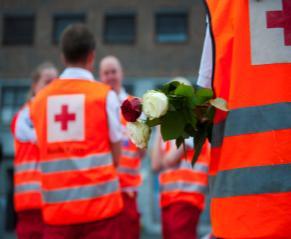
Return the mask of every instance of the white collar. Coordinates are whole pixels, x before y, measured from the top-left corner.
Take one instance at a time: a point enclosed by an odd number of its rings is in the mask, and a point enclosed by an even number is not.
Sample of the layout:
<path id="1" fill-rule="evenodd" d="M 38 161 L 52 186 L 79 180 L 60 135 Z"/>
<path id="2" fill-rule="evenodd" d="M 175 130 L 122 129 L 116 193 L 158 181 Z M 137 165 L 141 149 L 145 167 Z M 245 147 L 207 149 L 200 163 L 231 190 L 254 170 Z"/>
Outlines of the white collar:
<path id="1" fill-rule="evenodd" d="M 128 98 L 128 95 L 124 88 L 121 88 L 121 89 L 118 95 L 119 100 L 122 102 Z"/>
<path id="2" fill-rule="evenodd" d="M 83 68 L 75 67 L 67 67 L 60 76 L 59 78 L 64 80 L 68 79 L 72 79 L 85 80 L 93 81 L 95 80 L 93 74 L 89 71 Z"/>

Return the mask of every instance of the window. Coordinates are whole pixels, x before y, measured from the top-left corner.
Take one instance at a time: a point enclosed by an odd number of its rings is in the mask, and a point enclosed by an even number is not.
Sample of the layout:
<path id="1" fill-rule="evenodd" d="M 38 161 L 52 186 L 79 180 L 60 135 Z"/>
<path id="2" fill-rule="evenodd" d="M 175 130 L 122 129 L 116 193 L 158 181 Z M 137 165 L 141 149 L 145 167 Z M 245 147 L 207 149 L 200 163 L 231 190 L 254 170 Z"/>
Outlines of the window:
<path id="1" fill-rule="evenodd" d="M 118 44 L 130 44 L 134 43 L 135 37 L 135 15 L 133 14 L 107 14 L 105 17 L 104 38 L 105 43 Z"/>
<path id="2" fill-rule="evenodd" d="M 4 16 L 3 23 L 3 45 L 32 45 L 34 40 L 35 20 L 34 16 L 32 15 L 6 15 L 8 16 Z"/>
<path id="3" fill-rule="evenodd" d="M 2 105 L 1 109 L 2 111 L 1 116 L 1 120 L 4 125 L 9 125 L 14 115 L 19 109 L 26 101 L 26 97 L 28 92 L 28 87 L 23 86 L 15 87 L 9 86 L 5 86 L 2 88 L 1 101 Z"/>
<path id="4" fill-rule="evenodd" d="M 64 29 L 69 25 L 75 23 L 85 23 L 85 15 L 83 14 L 58 14 L 54 16 L 53 25 L 53 36 L 52 36 L 54 45 L 55 44 L 58 44 L 60 40 L 61 35 Z"/>
<path id="5" fill-rule="evenodd" d="M 134 95 L 134 85 L 131 83 L 124 83 L 123 86 L 128 94 L 133 95 Z"/>
<path id="6" fill-rule="evenodd" d="M 188 38 L 188 17 L 186 13 L 158 13 L 156 16 L 156 38 L 158 42 L 164 43 L 168 43 L 185 42 Z"/>

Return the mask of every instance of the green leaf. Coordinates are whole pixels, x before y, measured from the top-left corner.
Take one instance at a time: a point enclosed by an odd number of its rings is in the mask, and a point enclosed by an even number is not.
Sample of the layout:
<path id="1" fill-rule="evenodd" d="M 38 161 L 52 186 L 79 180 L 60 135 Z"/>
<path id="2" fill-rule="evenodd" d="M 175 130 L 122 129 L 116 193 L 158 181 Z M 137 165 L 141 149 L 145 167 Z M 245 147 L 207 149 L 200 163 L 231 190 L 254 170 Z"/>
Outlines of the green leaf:
<path id="1" fill-rule="evenodd" d="M 179 82 L 175 81 L 168 83 L 163 86 L 161 90 L 163 93 L 168 94 L 169 94 L 175 91 L 176 89 L 180 84 Z"/>
<path id="2" fill-rule="evenodd" d="M 213 122 L 214 117 L 215 113 L 215 108 L 213 106 L 209 106 L 207 110 L 206 115 L 209 121 Z"/>
<path id="3" fill-rule="evenodd" d="M 206 130 L 205 132 L 203 132 L 199 137 L 195 136 L 197 137 L 194 137 L 195 148 L 194 146 L 195 152 L 192 159 L 192 165 L 194 165 L 198 159 L 199 156 L 201 152 L 203 146 L 207 138 L 207 134 L 208 134 Z"/>
<path id="4" fill-rule="evenodd" d="M 225 100 L 222 98 L 217 98 L 215 99 L 211 99 L 210 102 L 211 105 L 223 111 L 229 111 L 226 100 Z"/>
<path id="5" fill-rule="evenodd" d="M 194 88 L 191 86 L 186 85 L 182 84 L 181 84 L 176 88 L 175 93 L 177 95 L 183 96 L 189 98 L 195 97 L 194 96 Z"/>
<path id="6" fill-rule="evenodd" d="M 195 106 L 195 91 L 194 87 L 188 85 L 180 84 L 175 91 L 175 94 L 178 95 L 185 97 L 185 98 L 187 102 L 187 107 L 191 109 L 193 109 Z"/>
<path id="7" fill-rule="evenodd" d="M 189 108 L 193 109 L 196 105 L 196 97 L 195 96 L 189 100 L 188 103 Z"/>
<path id="8" fill-rule="evenodd" d="M 176 142 L 176 147 L 179 148 L 183 143 L 184 145 L 185 139 L 183 137 L 179 137 L 178 139 L 177 137 L 175 144 Z"/>
<path id="9" fill-rule="evenodd" d="M 186 118 L 188 123 L 192 125 L 193 128 L 196 128 L 197 121 L 197 117 L 193 110 L 194 109 L 189 109 L 183 114 L 185 114 L 185 118 Z"/>
<path id="10" fill-rule="evenodd" d="M 211 143 L 212 136 L 213 122 L 214 117 L 215 113 L 215 108 L 213 106 L 209 106 L 208 110 L 207 111 L 207 117 L 209 121 L 208 120 L 207 131 L 207 137 L 210 143 Z"/>
<path id="11" fill-rule="evenodd" d="M 173 95 L 168 95 L 169 102 L 170 106 L 170 110 L 173 111 L 173 109 L 177 111 L 177 110 L 182 109 L 185 107 L 185 103 L 186 101 L 185 97 L 181 96 Z"/>
<path id="12" fill-rule="evenodd" d="M 158 125 L 161 124 L 161 119 L 160 118 L 156 118 L 154 119 L 147 119 L 145 123 L 150 127 L 153 127 Z"/>
<path id="13" fill-rule="evenodd" d="M 194 128 L 191 124 L 187 124 L 185 127 L 185 132 L 190 136 L 194 137 L 195 133 L 195 126 Z"/>
<path id="14" fill-rule="evenodd" d="M 179 114 L 178 115 L 176 111 L 173 112 L 171 111 L 168 111 L 166 115 L 162 117 L 161 129 L 161 133 L 164 141 L 176 139 L 180 137 L 183 137 L 184 132 L 184 128 L 186 123 L 184 119 L 183 115 Z"/>
<path id="15" fill-rule="evenodd" d="M 211 89 L 205 88 L 200 88 L 196 90 L 196 96 L 195 101 L 196 105 L 201 105 L 205 103 L 210 100 L 213 96 L 213 91 Z"/>
<path id="16" fill-rule="evenodd" d="M 192 165 L 194 165 L 198 158 L 201 152 L 203 146 L 205 142 L 209 135 L 210 128 L 212 127 L 212 123 L 208 121 L 208 122 L 201 123 L 197 124 L 197 126 L 194 137 L 194 146 L 195 152 L 192 159 Z"/>

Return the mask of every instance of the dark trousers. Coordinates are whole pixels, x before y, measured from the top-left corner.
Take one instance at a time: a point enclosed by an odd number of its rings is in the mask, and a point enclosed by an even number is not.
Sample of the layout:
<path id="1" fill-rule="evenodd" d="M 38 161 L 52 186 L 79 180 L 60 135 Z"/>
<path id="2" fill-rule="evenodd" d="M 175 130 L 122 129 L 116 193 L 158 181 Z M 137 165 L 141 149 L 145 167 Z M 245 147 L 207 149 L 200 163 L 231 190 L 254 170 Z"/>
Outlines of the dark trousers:
<path id="1" fill-rule="evenodd" d="M 44 239 L 120 239 L 124 238 L 119 234 L 121 234 L 120 229 L 121 229 L 120 224 L 120 215 L 113 217 L 94 222 L 81 224 L 60 226 L 48 225 L 45 226 L 44 235 Z"/>
<path id="2" fill-rule="evenodd" d="M 124 204 L 124 208 L 122 212 L 120 217 L 121 221 L 122 233 L 122 239 L 139 239 L 140 237 L 140 215 L 138 211 L 137 200 L 137 193 L 129 193 L 123 192 L 122 195 Z"/>
<path id="3" fill-rule="evenodd" d="M 16 233 L 18 239 L 42 239 L 43 237 L 44 224 L 40 210 L 28 210 L 26 211 L 18 212 L 17 215 Z"/>
<path id="4" fill-rule="evenodd" d="M 197 227 L 201 210 L 193 205 L 189 203 L 185 202 L 178 202 L 162 208 L 162 230 L 164 239 L 197 239 Z"/>

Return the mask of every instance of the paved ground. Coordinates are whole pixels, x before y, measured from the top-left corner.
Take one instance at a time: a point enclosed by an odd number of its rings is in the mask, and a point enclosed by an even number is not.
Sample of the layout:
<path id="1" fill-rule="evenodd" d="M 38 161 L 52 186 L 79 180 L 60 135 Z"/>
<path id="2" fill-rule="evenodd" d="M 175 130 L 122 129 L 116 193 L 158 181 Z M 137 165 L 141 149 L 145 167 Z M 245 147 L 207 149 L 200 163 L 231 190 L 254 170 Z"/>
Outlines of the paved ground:
<path id="1" fill-rule="evenodd" d="M 155 235 L 143 233 L 141 239 L 161 239 L 163 238 L 159 235 Z"/>
<path id="2" fill-rule="evenodd" d="M 4 234 L 3 236 L 5 237 L 2 238 L 2 235 L 1 236 L 0 234 L 0 239 L 10 239 L 16 239 L 15 235 L 12 233 L 8 233 L 10 234 Z"/>

